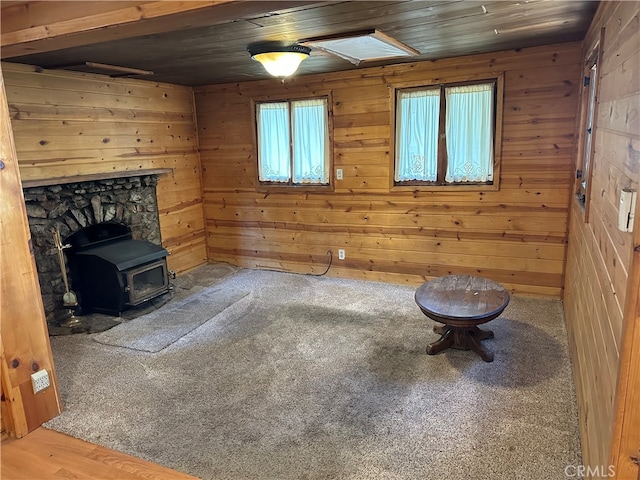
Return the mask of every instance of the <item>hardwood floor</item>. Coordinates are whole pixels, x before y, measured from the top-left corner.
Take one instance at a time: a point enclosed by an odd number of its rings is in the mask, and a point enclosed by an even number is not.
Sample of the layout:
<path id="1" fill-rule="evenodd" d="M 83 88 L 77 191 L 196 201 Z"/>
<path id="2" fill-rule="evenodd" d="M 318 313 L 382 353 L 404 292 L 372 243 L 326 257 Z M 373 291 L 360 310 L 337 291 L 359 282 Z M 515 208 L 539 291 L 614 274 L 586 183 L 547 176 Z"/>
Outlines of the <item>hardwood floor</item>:
<path id="1" fill-rule="evenodd" d="M 156 464 L 89 443 L 57 432 L 40 427 L 21 439 L 10 438 L 2 441 L 0 448 L 0 479 L 5 480 L 87 479 L 132 480 L 193 480 L 197 478 L 161 466 Z"/>

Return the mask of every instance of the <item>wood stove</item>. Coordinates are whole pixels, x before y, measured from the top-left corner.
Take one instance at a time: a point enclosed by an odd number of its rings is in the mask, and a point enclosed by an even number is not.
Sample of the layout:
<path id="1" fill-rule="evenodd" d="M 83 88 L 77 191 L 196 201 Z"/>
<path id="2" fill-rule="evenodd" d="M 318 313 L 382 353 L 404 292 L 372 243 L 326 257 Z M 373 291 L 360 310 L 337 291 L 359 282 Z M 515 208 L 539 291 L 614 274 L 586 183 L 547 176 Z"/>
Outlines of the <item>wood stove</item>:
<path id="1" fill-rule="evenodd" d="M 130 228 L 124 224 L 112 222 L 93 224 L 76 232 L 63 241 L 71 246 L 66 250 L 71 276 L 71 284 L 77 294 L 82 313 L 99 312 L 118 316 L 127 308 L 137 306 L 170 290 L 166 257 L 169 252 L 160 246 L 143 240 L 134 240 Z"/>

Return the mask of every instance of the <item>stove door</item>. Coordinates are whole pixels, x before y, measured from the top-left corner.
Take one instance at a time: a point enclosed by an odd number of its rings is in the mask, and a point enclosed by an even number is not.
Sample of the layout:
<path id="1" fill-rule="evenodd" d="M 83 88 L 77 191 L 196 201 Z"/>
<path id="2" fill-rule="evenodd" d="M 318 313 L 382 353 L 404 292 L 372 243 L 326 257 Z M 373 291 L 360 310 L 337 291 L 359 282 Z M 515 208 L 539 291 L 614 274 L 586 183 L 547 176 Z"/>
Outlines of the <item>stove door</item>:
<path id="1" fill-rule="evenodd" d="M 169 284 L 168 273 L 165 259 L 144 265 L 127 271 L 127 286 L 126 290 L 129 297 L 128 305 L 133 306 L 139 305 L 145 301 L 164 293 L 169 290 Z"/>

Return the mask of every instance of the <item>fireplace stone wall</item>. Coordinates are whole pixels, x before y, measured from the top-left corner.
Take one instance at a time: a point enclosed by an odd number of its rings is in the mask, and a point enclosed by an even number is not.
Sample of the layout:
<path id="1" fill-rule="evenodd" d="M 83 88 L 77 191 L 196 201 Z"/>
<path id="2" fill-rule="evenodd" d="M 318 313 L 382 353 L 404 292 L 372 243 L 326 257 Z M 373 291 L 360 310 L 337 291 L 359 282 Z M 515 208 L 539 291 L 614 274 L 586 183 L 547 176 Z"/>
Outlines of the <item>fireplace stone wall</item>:
<path id="1" fill-rule="evenodd" d="M 146 175 L 48 186 L 27 187 L 23 189 L 44 308 L 48 323 L 54 324 L 67 313 L 61 301 L 65 290 L 57 251 L 52 233 L 57 227 L 63 240 L 69 235 L 88 225 L 110 221 L 123 223 L 132 228 L 133 239 L 144 240 L 160 245 L 161 241 L 156 192 L 158 175 Z"/>

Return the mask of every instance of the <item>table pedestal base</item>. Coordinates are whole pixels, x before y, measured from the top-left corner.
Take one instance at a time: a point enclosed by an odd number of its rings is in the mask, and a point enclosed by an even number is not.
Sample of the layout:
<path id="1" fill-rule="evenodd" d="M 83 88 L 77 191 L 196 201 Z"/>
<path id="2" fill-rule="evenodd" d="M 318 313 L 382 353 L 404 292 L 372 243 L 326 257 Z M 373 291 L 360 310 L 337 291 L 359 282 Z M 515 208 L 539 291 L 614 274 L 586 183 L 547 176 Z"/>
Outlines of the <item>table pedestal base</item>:
<path id="1" fill-rule="evenodd" d="M 459 327 L 448 325 L 443 325 L 434 327 L 434 332 L 442 335 L 440 339 L 428 345 L 426 349 L 427 354 L 432 355 L 436 354 L 448 348 L 453 348 L 465 350 L 471 350 L 478 354 L 485 362 L 492 362 L 494 358 L 493 353 L 485 349 L 480 343 L 480 341 L 486 339 L 495 337 L 491 330 L 482 330 L 476 326 L 468 327 Z"/>

